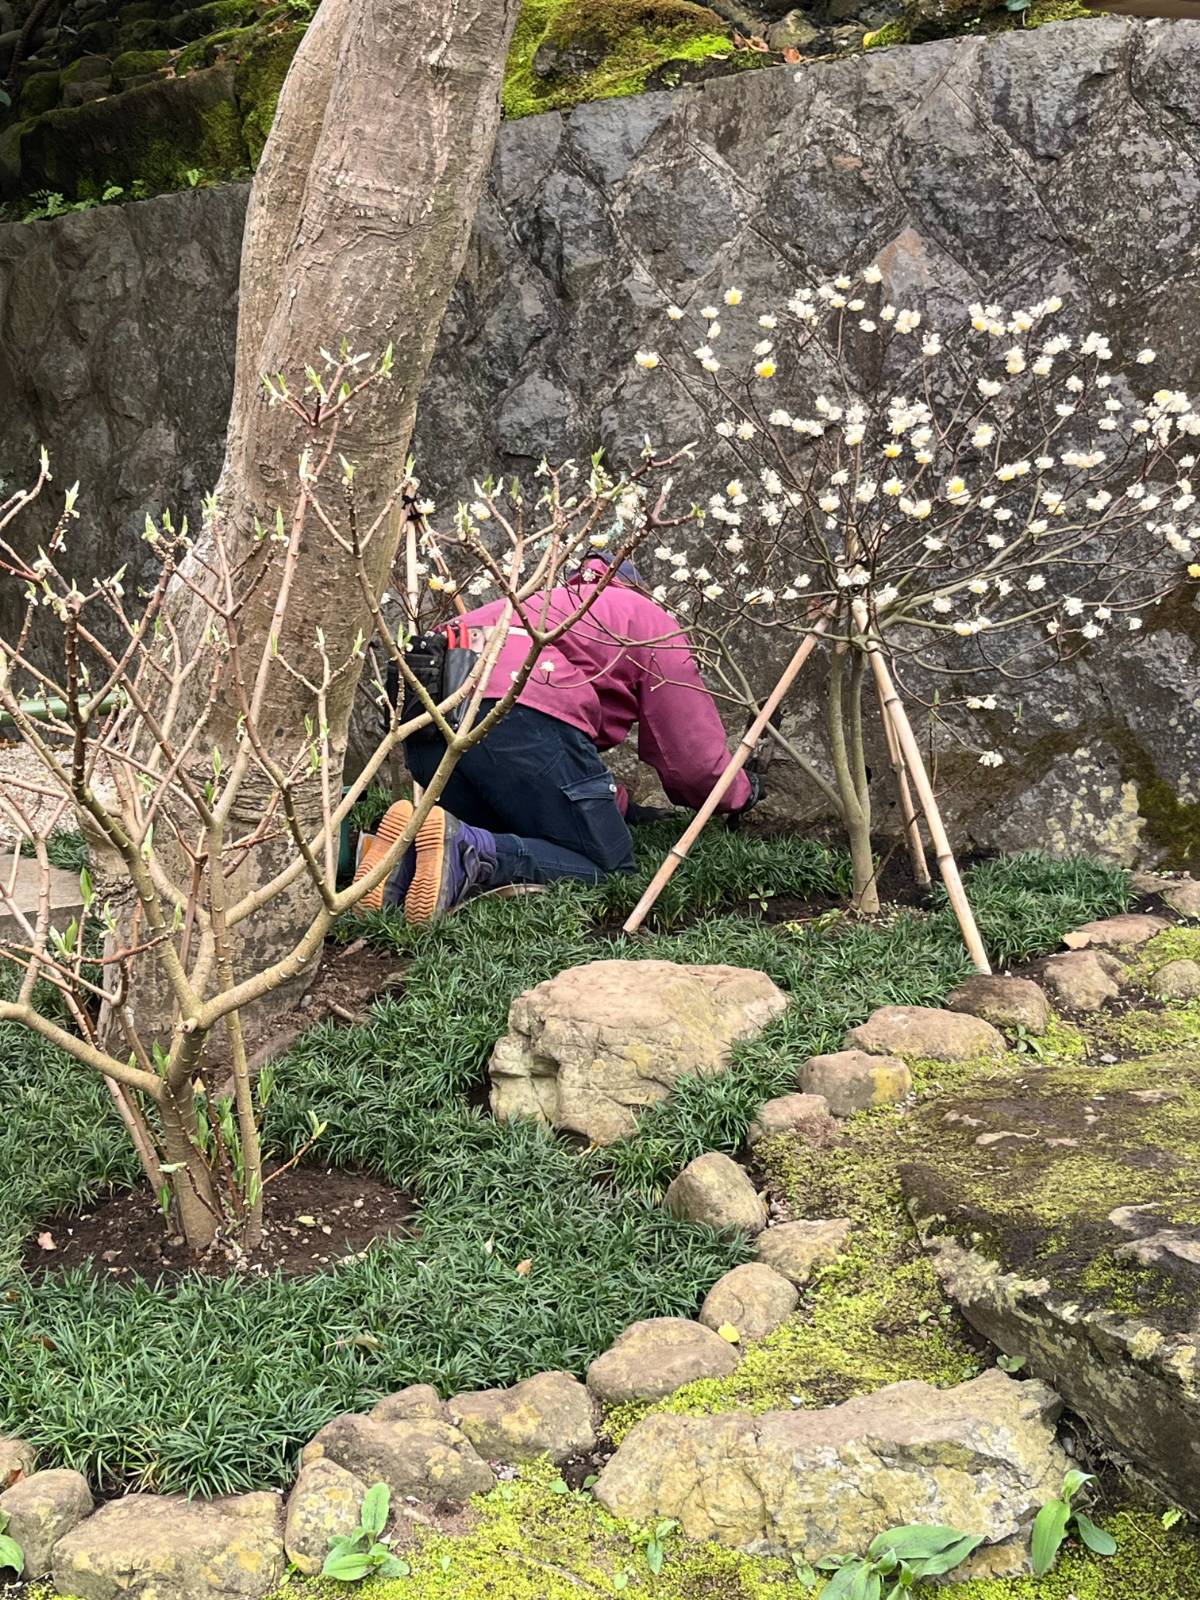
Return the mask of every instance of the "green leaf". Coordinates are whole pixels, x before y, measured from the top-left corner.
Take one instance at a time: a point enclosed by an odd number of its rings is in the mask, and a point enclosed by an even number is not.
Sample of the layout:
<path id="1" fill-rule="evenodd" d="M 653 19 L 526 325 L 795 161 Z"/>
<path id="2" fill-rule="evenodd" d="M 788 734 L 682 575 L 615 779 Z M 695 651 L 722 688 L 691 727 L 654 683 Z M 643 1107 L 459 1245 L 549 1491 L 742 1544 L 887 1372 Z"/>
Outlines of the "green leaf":
<path id="1" fill-rule="evenodd" d="M 0 1570 L 7 1568 L 11 1569 L 19 1575 L 24 1571 L 24 1557 L 21 1547 L 10 1537 L 6 1535 L 0 1535 Z"/>
<path id="2" fill-rule="evenodd" d="M 1095 1525 L 1087 1515 L 1081 1512 L 1076 1512 L 1074 1518 L 1074 1526 L 1081 1540 L 1087 1548 L 1098 1555 L 1111 1556 L 1117 1552 L 1117 1542 L 1113 1536 L 1105 1530 Z"/>
<path id="3" fill-rule="evenodd" d="M 333 1578 L 345 1582 L 357 1582 L 374 1570 L 375 1563 L 367 1553 L 347 1553 L 332 1553 L 326 1557 L 321 1576 Z"/>
<path id="4" fill-rule="evenodd" d="M 410 1575 L 412 1570 L 410 1564 L 402 1558 L 389 1555 L 378 1567 L 378 1574 L 383 1577 L 397 1577 Z"/>
<path id="5" fill-rule="evenodd" d="M 647 1564 L 651 1573 L 656 1576 L 662 1573 L 665 1557 L 665 1550 L 660 1541 L 652 1540 L 647 1547 L 646 1554 Z"/>
<path id="6" fill-rule="evenodd" d="M 1038 1513 L 1033 1526 L 1031 1546 L 1031 1559 L 1034 1577 L 1042 1577 L 1052 1568 L 1065 1536 L 1071 1508 L 1063 1499 L 1052 1499 L 1043 1506 Z"/>
<path id="7" fill-rule="evenodd" d="M 1071 1469 L 1064 1477 L 1062 1493 L 1062 1498 L 1068 1502 L 1074 1497 L 1085 1484 L 1094 1481 L 1094 1475 L 1086 1473 L 1078 1469 Z"/>
<path id="8" fill-rule="evenodd" d="M 932 1556 L 912 1561 L 914 1577 L 921 1579 L 943 1575 L 951 1571 L 968 1558 L 983 1541 L 983 1536 L 962 1535 L 956 1542 Z"/>
<path id="9" fill-rule="evenodd" d="M 367 1492 L 363 1500 L 360 1520 L 363 1531 L 373 1537 L 379 1536 L 387 1525 L 390 1501 L 390 1492 L 386 1483 L 377 1482 Z"/>
<path id="10" fill-rule="evenodd" d="M 822 1593 L 822 1600 L 861 1600 L 862 1594 L 860 1580 L 867 1570 L 860 1560 L 852 1559 L 837 1569 Z"/>
<path id="11" fill-rule="evenodd" d="M 962 1531 L 948 1526 L 918 1524 L 901 1526 L 887 1530 L 872 1540 L 867 1553 L 876 1558 L 889 1550 L 902 1560 L 925 1559 L 936 1555 L 967 1537 Z"/>

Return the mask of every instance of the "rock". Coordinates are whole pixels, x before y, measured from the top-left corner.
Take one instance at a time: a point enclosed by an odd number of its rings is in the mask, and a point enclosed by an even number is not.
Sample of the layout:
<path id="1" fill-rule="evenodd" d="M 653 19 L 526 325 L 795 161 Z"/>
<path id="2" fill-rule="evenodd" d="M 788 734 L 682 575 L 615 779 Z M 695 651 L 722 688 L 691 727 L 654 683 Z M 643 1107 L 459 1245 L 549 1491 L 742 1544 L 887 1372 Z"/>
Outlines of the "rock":
<path id="1" fill-rule="evenodd" d="M 391 1422 L 413 1420 L 449 1420 L 447 1409 L 436 1389 L 429 1385 L 415 1385 L 381 1399 L 373 1408 L 370 1415 L 374 1421 Z"/>
<path id="2" fill-rule="evenodd" d="M 593 1396 L 573 1375 L 563 1372 L 546 1372 L 525 1380 L 510 1388 L 457 1395 L 447 1403 L 451 1421 L 462 1430 L 482 1458 L 509 1463 L 524 1462 L 546 1457 L 555 1464 L 592 1452 L 596 1445 L 596 1406 Z"/>
<path id="3" fill-rule="evenodd" d="M 741 1231 L 753 1237 L 767 1225 L 767 1208 L 744 1169 L 729 1157 L 716 1151 L 694 1158 L 668 1186 L 664 1200 L 665 1209 L 683 1220 L 704 1224 L 718 1231 Z"/>
<path id="4" fill-rule="evenodd" d="M 1149 990 L 1157 997 L 1164 1000 L 1188 1000 L 1200 996 L 1200 963 L 1189 959 L 1181 959 L 1168 962 L 1154 972 L 1149 981 Z"/>
<path id="5" fill-rule="evenodd" d="M 18 913 L 22 913 L 32 921 L 36 920 L 41 877 L 36 861 L 30 858 L 21 858 L 18 862 L 12 897 L 15 906 L 0 906 L 0 944 L 7 940 L 21 942 Z M 63 932 L 73 920 L 78 920 L 82 914 L 82 896 L 78 874 L 54 867 L 49 867 L 49 882 L 51 926 Z"/>
<path id="6" fill-rule="evenodd" d="M 903 1061 L 853 1048 L 810 1058 L 799 1068 L 799 1080 L 802 1090 L 825 1098 L 832 1112 L 839 1116 L 848 1116 L 856 1112 L 901 1100 L 911 1091 L 912 1081 L 908 1067 Z"/>
<path id="7" fill-rule="evenodd" d="M 863 1023 L 847 1032 L 843 1049 L 859 1049 L 877 1055 L 950 1062 L 1002 1056 L 1005 1052 L 1004 1038 L 991 1024 L 976 1016 L 933 1008 L 892 1005 L 879 1008 Z"/>
<path id="8" fill-rule="evenodd" d="M 593 1492 L 611 1514 L 638 1523 L 673 1517 L 689 1539 L 713 1540 L 757 1554 L 789 1555 L 808 1562 L 863 1549 L 885 1527 L 910 1523 L 941 1523 L 984 1535 L 992 1545 L 1023 1533 L 1044 1501 L 1058 1492 L 1069 1461 L 1056 1442 L 1054 1423 L 1062 1407 L 1053 1392 L 1041 1383 L 1020 1383 L 994 1368 L 970 1382 L 942 1391 L 921 1382 L 903 1382 L 824 1410 L 693 1416 L 652 1415 L 635 1426 L 601 1474 Z"/>
<path id="9" fill-rule="evenodd" d="M 1043 969 L 1043 981 L 1058 1004 L 1074 1011 L 1087 1012 L 1097 1011 L 1107 1000 L 1116 999 L 1125 981 L 1125 970 L 1117 959 L 1101 950 L 1081 950 L 1048 958 Z"/>
<path id="10" fill-rule="evenodd" d="M 592 71 L 602 63 L 612 47 L 611 42 L 599 28 L 576 31 L 571 38 L 560 42 L 551 38 L 545 38 L 535 51 L 532 64 L 534 73 L 541 79 L 559 79 L 581 77 Z"/>
<path id="11" fill-rule="evenodd" d="M 818 1146 L 828 1145 L 838 1137 L 837 1124 L 831 1115 L 828 1101 L 820 1094 L 795 1093 L 771 1099 L 760 1107 L 748 1131 L 747 1140 L 751 1146 L 765 1139 L 788 1134 Z"/>
<path id="12" fill-rule="evenodd" d="M 1163 901 L 1178 915 L 1187 919 L 1200 919 L 1200 881 L 1190 878 L 1175 881 L 1160 891 Z"/>
<path id="13" fill-rule="evenodd" d="M 796 1286 L 804 1286 L 815 1268 L 833 1259 L 840 1252 L 850 1231 L 851 1225 L 848 1219 L 786 1222 L 772 1227 L 759 1235 L 756 1245 L 757 1259 L 785 1277 Z"/>
<path id="14" fill-rule="evenodd" d="M 766 42 L 774 52 L 792 48 L 803 51 L 822 38 L 822 31 L 813 24 L 803 10 L 797 9 L 789 12 L 766 30 Z"/>
<path id="15" fill-rule="evenodd" d="M 328 1459 L 317 1459 L 303 1466 L 288 1499 L 284 1538 L 286 1556 L 303 1575 L 315 1575 L 321 1571 L 332 1536 L 352 1533 L 360 1524 L 363 1499 L 371 1485 Z"/>
<path id="16" fill-rule="evenodd" d="M 1128 913 L 1088 922 L 1065 936 L 1064 941 L 1071 949 L 1080 949 L 1090 946 L 1132 947 L 1146 942 L 1171 925 L 1164 918 L 1142 913 Z"/>
<path id="17" fill-rule="evenodd" d="M 908 1133 L 912 1158 L 902 1165 L 902 1188 L 944 1286 L 974 1327 L 1008 1355 L 1024 1357 L 1030 1374 L 1053 1385 L 1111 1451 L 1193 1516 L 1200 1511 L 1200 1230 L 1195 1223 L 1195 1196 L 1200 1190 L 1200 1080 L 1195 1052 L 1183 1050 L 1130 1062 L 991 1067 L 956 1093 L 918 1109 Z M 979 1143 L 990 1132 L 1008 1135 L 994 1144 Z"/>
<path id="18" fill-rule="evenodd" d="M 701 1323 L 715 1332 L 728 1325 L 736 1329 L 742 1341 L 762 1339 L 788 1319 L 800 1301 L 797 1290 L 787 1278 L 761 1261 L 738 1266 L 719 1279 L 706 1296 L 699 1317 Z"/>
<path id="19" fill-rule="evenodd" d="M 633 1323 L 587 1370 L 587 1386 L 601 1403 L 611 1406 L 635 1400 L 659 1400 L 686 1384 L 702 1378 L 720 1378 L 732 1374 L 739 1360 L 733 1347 L 716 1333 L 696 1323 L 676 1318 L 656 1318 Z"/>
<path id="20" fill-rule="evenodd" d="M 989 976 L 978 974 L 966 979 L 947 997 L 946 1004 L 950 1010 L 974 1015 L 999 1028 L 1023 1028 L 1028 1034 L 1039 1035 L 1044 1033 L 1051 1019 L 1051 1009 L 1044 991 L 1032 980 L 1007 976 Z"/>
<path id="21" fill-rule="evenodd" d="M 210 1600 L 215 1592 L 224 1600 L 258 1600 L 276 1588 L 284 1573 L 281 1505 L 277 1495 L 261 1492 L 209 1502 L 136 1494 L 108 1503 L 56 1543 L 51 1572 L 58 1592 L 85 1600 L 116 1600 L 132 1592 L 159 1600 Z"/>
<path id="22" fill-rule="evenodd" d="M 87 1482 L 79 1473 L 69 1470 L 49 1470 L 30 1474 L 0 1495 L 0 1528 L 21 1547 L 24 1557 L 23 1579 L 38 1579 L 50 1572 L 52 1552 L 57 1542 L 93 1512 L 93 1500 Z"/>
<path id="23" fill-rule="evenodd" d="M 0 1490 L 4 1490 L 19 1478 L 34 1471 L 36 1455 L 32 1447 L 19 1439 L 0 1436 Z"/>
<path id="24" fill-rule="evenodd" d="M 492 1469 L 477 1454 L 466 1434 L 446 1421 L 427 1418 L 392 1421 L 348 1413 L 326 1424 L 305 1449 L 301 1458 L 304 1465 L 327 1458 L 366 1483 L 385 1482 L 396 1500 L 408 1497 L 425 1502 L 461 1504 L 494 1486 Z"/>
<path id="25" fill-rule="evenodd" d="M 729 1070 L 733 1042 L 752 1036 L 787 1007 L 787 997 L 762 973 L 731 967 L 682 966 L 663 961 L 600 961 L 567 970 L 514 1000 L 509 1015 L 509 1033 L 497 1043 L 490 1063 L 492 1111 L 502 1120 L 525 1115 L 583 1136 L 597 1144 L 607 1144 L 634 1132 L 640 1110 L 666 1099 L 679 1076 L 714 1077 Z"/>

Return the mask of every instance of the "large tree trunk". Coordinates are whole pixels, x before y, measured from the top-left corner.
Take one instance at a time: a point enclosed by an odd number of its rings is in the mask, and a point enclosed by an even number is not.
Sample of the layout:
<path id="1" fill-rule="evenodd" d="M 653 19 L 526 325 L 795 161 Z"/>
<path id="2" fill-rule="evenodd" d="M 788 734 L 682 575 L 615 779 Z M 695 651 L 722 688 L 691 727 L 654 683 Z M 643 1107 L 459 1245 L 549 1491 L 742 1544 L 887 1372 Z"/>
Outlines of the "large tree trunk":
<path id="1" fill-rule="evenodd" d="M 298 395 L 306 366 L 321 367 L 321 350 L 378 356 L 393 346 L 392 378 L 365 389 L 339 427 L 336 451 L 354 463 L 359 526 L 367 526 L 402 478 L 419 396 L 451 289 L 460 271 L 497 132 L 502 74 L 519 0 L 324 0 L 293 62 L 251 194 L 243 247 L 235 384 L 225 458 L 215 502 L 233 558 L 269 559 L 270 546 L 256 546 L 255 526 L 274 528 L 278 509 L 288 520 L 310 431 L 288 406 L 268 404 L 261 378 L 281 372 Z M 310 517 L 293 579 L 279 651 L 304 672 L 316 668 L 315 634 L 322 628 L 331 660 L 343 660 L 370 617 L 353 564 Z M 290 950 L 318 902 L 304 877 L 237 929 L 237 945 L 263 967 Z M 271 755 L 287 767 L 301 742 L 312 699 L 288 672 L 275 670 L 257 724 Z M 216 695 L 195 767 L 209 769 L 213 746 L 220 747 L 226 770 L 238 739 L 237 706 L 232 693 Z M 249 854 L 228 882 L 230 900 L 274 876 L 294 849 L 283 836 Z M 356 675 L 348 672 L 335 686 L 328 708 L 332 792 L 337 795 Z M 257 589 L 241 620 L 251 664 L 272 630 L 278 582 L 272 578 Z M 252 772 L 242 787 L 225 833 L 232 840 L 253 830 L 271 786 Z M 196 649 L 211 618 L 202 601 L 181 586 L 170 602 L 181 637 Z M 395 553 L 395 532 L 372 543 L 367 563 L 377 595 L 385 588 Z M 153 972 L 141 971 L 133 1004 L 140 1023 L 162 1004 Z M 181 730 L 205 709 L 209 687 L 198 674 L 189 689 L 195 703 L 176 719 Z M 320 824 L 319 784 L 312 784 L 300 820 L 312 831 Z M 293 999 L 296 984 L 267 1003 L 273 1010 Z M 204 587 L 199 562 L 191 574 Z"/>

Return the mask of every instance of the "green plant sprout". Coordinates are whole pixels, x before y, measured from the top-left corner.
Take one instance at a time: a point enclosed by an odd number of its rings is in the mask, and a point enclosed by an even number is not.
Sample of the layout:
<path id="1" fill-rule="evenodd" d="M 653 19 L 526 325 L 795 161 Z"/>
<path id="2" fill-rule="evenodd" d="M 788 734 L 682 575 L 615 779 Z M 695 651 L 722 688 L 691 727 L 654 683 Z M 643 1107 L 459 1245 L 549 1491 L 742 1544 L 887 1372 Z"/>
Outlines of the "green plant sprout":
<path id="1" fill-rule="evenodd" d="M 935 1525 L 907 1525 L 886 1530 L 871 1542 L 865 1556 L 829 1557 L 817 1564 L 817 1572 L 833 1574 L 822 1592 L 822 1600 L 898 1600 L 925 1579 L 942 1576 L 960 1565 L 983 1541 L 983 1536 L 966 1534 L 954 1528 Z M 797 1571 L 803 1583 L 806 1575 Z"/>
<path id="2" fill-rule="evenodd" d="M 371 1487 L 364 1498 L 360 1515 L 360 1526 L 351 1533 L 331 1537 L 321 1576 L 349 1583 L 358 1582 L 369 1576 L 392 1577 L 406 1576 L 412 1571 L 408 1563 L 395 1555 L 380 1538 L 388 1522 L 390 1503 L 390 1492 L 386 1483 L 378 1482 Z"/>
<path id="3" fill-rule="evenodd" d="M 1061 1495 L 1043 1504 L 1035 1520 L 1032 1535 L 1031 1560 L 1035 1577 L 1043 1576 L 1052 1569 L 1062 1546 L 1072 1527 L 1084 1545 L 1095 1554 L 1109 1557 L 1116 1552 L 1117 1544 L 1112 1535 L 1095 1525 L 1085 1513 L 1074 1506 L 1074 1498 L 1085 1485 L 1094 1480 L 1092 1475 L 1073 1469 L 1065 1475 Z"/>
<path id="4" fill-rule="evenodd" d="M 24 1554 L 20 1545 L 5 1532 L 10 1520 L 6 1513 L 0 1511 L 0 1570 L 11 1569 L 19 1578 L 24 1570 Z"/>

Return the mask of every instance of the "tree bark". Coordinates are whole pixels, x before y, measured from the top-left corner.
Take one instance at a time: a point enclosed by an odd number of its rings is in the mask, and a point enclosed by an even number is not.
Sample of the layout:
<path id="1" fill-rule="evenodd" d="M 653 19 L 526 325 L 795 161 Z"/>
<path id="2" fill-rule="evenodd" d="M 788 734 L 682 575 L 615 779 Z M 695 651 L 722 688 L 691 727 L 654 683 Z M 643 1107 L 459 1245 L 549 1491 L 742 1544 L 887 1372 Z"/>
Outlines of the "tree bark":
<path id="1" fill-rule="evenodd" d="M 451 290 L 460 270 L 497 133 L 502 74 L 519 0 L 324 0 L 289 72 L 251 194 L 243 246 L 235 380 L 225 459 L 214 501 L 232 559 L 270 560 L 272 547 L 255 540 L 255 529 L 289 519 L 299 484 L 298 464 L 312 434 L 287 406 L 267 404 L 262 375 L 282 373 L 297 394 L 306 368 L 341 346 L 376 359 L 393 346 L 392 378 L 366 388 L 338 426 L 336 450 L 354 464 L 358 524 L 368 526 L 402 480 L 418 399 Z M 370 618 L 352 563 L 310 516 L 299 553 L 278 650 L 302 672 L 317 674 L 316 634 L 322 628 L 331 661 L 342 662 Z M 309 881 L 304 878 L 234 930 L 237 962 L 266 966 L 290 948 L 318 904 Z M 270 754 L 286 769 L 305 738 L 304 719 L 313 704 L 294 677 L 280 668 L 271 675 L 257 723 Z M 216 696 L 194 767 L 205 770 L 217 745 L 227 770 L 238 741 L 238 708 L 232 692 Z M 250 852 L 228 882 L 229 901 L 275 876 L 294 849 L 283 834 Z M 257 587 L 241 617 L 243 647 L 252 666 L 272 631 L 277 584 L 272 578 Z M 337 795 L 357 674 L 347 672 L 334 686 L 328 703 L 333 795 Z M 253 770 L 243 784 L 225 830 L 230 840 L 253 831 L 272 786 Z M 179 585 L 168 606 L 187 651 L 197 650 L 211 618 L 201 599 Z M 377 595 L 385 588 L 395 553 L 395 531 L 372 542 L 367 565 Z M 207 710 L 208 685 L 197 673 L 177 725 L 184 729 Z M 133 1002 L 139 1022 L 156 1010 L 159 985 L 143 970 Z M 312 783 L 297 806 L 303 826 L 320 826 L 320 784 Z M 209 582 L 194 561 L 188 575 L 202 588 Z M 293 1002 L 294 985 L 267 1009 Z M 201 533 L 196 548 L 203 557 L 211 546 Z"/>

